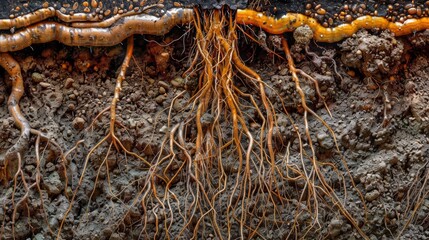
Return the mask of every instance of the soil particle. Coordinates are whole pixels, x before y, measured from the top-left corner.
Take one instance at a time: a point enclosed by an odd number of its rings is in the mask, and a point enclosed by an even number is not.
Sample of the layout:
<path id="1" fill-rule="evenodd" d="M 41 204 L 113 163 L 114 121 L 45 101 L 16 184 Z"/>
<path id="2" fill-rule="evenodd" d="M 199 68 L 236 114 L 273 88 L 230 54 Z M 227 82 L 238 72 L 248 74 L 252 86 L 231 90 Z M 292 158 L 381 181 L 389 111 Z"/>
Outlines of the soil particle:
<path id="1" fill-rule="evenodd" d="M 185 80 L 184 79 L 180 77 L 178 77 L 174 78 L 172 81 L 171 79 L 171 84 L 176 88 L 183 88 L 185 84 Z"/>
<path id="2" fill-rule="evenodd" d="M 74 79 L 70 78 L 68 78 L 65 80 L 64 87 L 65 89 L 69 89 L 73 87 L 73 83 L 75 82 Z"/>
<path id="3" fill-rule="evenodd" d="M 157 137 L 152 135 L 153 130 L 152 127 L 146 127 L 139 130 L 142 134 L 140 135 L 143 137 L 139 137 L 136 142 L 136 148 L 140 151 L 141 151 L 146 155 L 150 156 L 156 154 L 159 148 L 158 144 L 157 146 L 158 139 L 153 137 Z"/>
<path id="4" fill-rule="evenodd" d="M 374 190 L 365 194 L 365 199 L 370 202 L 371 202 L 375 200 L 380 196 L 380 192 L 378 190 Z"/>
<path id="5" fill-rule="evenodd" d="M 330 237 L 336 237 L 340 235 L 341 234 L 341 230 L 344 223 L 343 222 L 343 221 L 336 219 L 334 219 L 330 222 L 329 227 L 329 233 Z"/>
<path id="6" fill-rule="evenodd" d="M 307 25 L 303 26 L 301 26 L 296 29 L 293 33 L 293 36 L 297 44 L 307 46 L 313 38 L 313 32 L 309 26 Z"/>
<path id="7" fill-rule="evenodd" d="M 155 99 L 155 100 L 157 103 L 162 105 L 162 104 L 167 98 L 168 97 L 163 94 L 160 95 L 158 95 Z"/>
<path id="8" fill-rule="evenodd" d="M 330 149 L 334 146 L 334 142 L 333 140 L 327 133 L 323 132 L 319 132 L 316 136 L 318 142 L 321 147 L 325 149 Z"/>
<path id="9" fill-rule="evenodd" d="M 62 92 L 58 89 L 54 89 L 56 90 L 50 90 L 46 91 L 46 93 L 43 97 L 43 98 L 46 103 L 51 109 L 51 111 L 54 111 L 59 108 L 62 104 L 63 100 L 63 96 Z M 41 82 L 40 84 L 42 84 Z"/>
<path id="10" fill-rule="evenodd" d="M 418 66 L 414 65 L 416 67 L 412 70 L 416 77 L 411 77 L 405 86 L 405 91 L 407 95 L 406 99 L 406 103 L 409 107 L 414 118 L 418 122 L 422 123 L 421 129 L 427 130 L 427 126 L 429 121 L 429 91 L 426 90 L 429 88 L 429 83 L 423 80 L 421 76 L 427 74 L 429 67 L 429 62 L 425 59 L 420 59 Z"/>
<path id="11" fill-rule="evenodd" d="M 31 234 L 31 230 L 32 229 L 28 228 L 27 223 L 28 219 L 22 218 L 21 221 L 18 221 L 15 226 L 15 233 L 14 237 L 18 239 L 24 239 L 30 235 Z"/>
<path id="12" fill-rule="evenodd" d="M 85 121 L 84 119 L 80 117 L 76 117 L 73 121 L 73 124 L 72 122 L 74 129 L 79 130 L 83 130 L 83 129 L 85 125 Z"/>
<path id="13" fill-rule="evenodd" d="M 51 84 L 46 82 L 41 82 L 39 83 L 41 87 L 47 89 L 45 88 L 50 88 L 51 86 Z"/>
<path id="14" fill-rule="evenodd" d="M 409 35 L 409 39 L 412 45 L 415 47 L 424 51 L 426 51 L 428 50 L 429 42 L 429 30 L 425 30 L 425 31 Z"/>
<path id="15" fill-rule="evenodd" d="M 341 58 L 343 63 L 347 66 L 359 69 L 366 77 L 378 80 L 383 80 L 387 76 L 395 74 L 398 72 L 398 68 L 403 57 L 404 49 L 404 44 L 400 41 L 393 37 L 393 35 L 386 31 L 381 33 L 380 35 L 371 35 L 365 30 L 361 30 L 352 37 L 347 39 L 342 43 L 340 45 L 342 52 Z"/>
<path id="16" fill-rule="evenodd" d="M 37 83 L 41 83 L 44 79 L 45 81 L 45 77 L 44 75 L 37 72 L 33 72 L 35 73 L 32 73 L 31 77 L 34 82 Z"/>
<path id="17" fill-rule="evenodd" d="M 46 189 L 50 197 L 54 197 L 61 193 L 64 188 L 63 182 L 62 182 L 58 173 L 56 172 L 54 172 L 50 174 L 44 182 L 44 186 Z"/>

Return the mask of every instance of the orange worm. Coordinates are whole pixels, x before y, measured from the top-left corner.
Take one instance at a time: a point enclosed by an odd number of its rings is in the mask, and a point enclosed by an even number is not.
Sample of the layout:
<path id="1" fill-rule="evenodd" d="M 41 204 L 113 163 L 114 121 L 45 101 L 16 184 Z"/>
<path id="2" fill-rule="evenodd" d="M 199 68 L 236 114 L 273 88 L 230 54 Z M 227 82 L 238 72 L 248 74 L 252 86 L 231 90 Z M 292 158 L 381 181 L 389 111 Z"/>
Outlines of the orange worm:
<path id="1" fill-rule="evenodd" d="M 99 22 L 75 22 L 70 25 L 73 27 L 85 28 L 98 27 L 109 27 L 122 18 L 126 16 L 136 15 L 139 14 L 143 13 L 148 10 L 154 8 L 162 8 L 165 6 L 162 4 L 152 4 L 154 5 L 149 5 L 143 8 L 139 11 L 138 12 L 134 11 L 124 12 L 126 13 L 121 14 L 117 14 L 103 21 Z"/>
<path id="2" fill-rule="evenodd" d="M 5 30 L 14 28 L 17 29 L 28 26 L 33 24 L 38 23 L 49 18 L 56 17 L 63 22 L 82 22 L 80 21 L 89 22 L 93 22 L 100 21 L 99 16 L 85 13 L 78 13 L 71 15 L 65 14 L 57 10 L 52 7 L 47 8 L 39 9 L 31 13 L 11 19 L 0 19 L 0 30 Z"/>
<path id="3" fill-rule="evenodd" d="M 106 27 L 111 25 L 115 22 L 121 18 L 125 16 L 136 15 L 146 11 L 147 10 L 153 8 L 162 8 L 165 6 L 162 4 L 152 4 L 141 9 L 137 11 L 132 11 L 126 12 L 122 14 L 117 14 L 111 17 L 104 21 L 100 26 L 96 26 L 101 20 L 98 15 L 83 13 L 66 14 L 52 7 L 45 8 L 36 10 L 33 12 L 11 19 L 0 19 L 0 30 L 17 29 L 41 22 L 49 18 L 56 17 L 63 22 L 71 23 L 75 23 L 74 27 L 89 27 L 93 26 L 98 27 Z"/>
<path id="4" fill-rule="evenodd" d="M 0 34 L 0 52 L 7 52 L 20 50 L 33 44 L 50 42 L 56 40 L 64 44 L 74 46 L 109 46 L 117 44 L 132 35 L 137 34 L 163 35 L 170 31 L 174 26 L 191 22 L 193 18 L 193 10 L 181 8 L 169 10 L 161 17 L 143 14 L 128 16 L 126 15 L 92 24 L 84 23 L 94 27 L 88 28 L 72 27 L 56 22 L 41 22 L 40 21 L 52 16 L 58 16 L 63 22 L 82 21 L 91 21 L 86 15 L 68 15 L 60 14 L 52 8 L 45 8 L 24 16 L 13 19 L 0 20 L 0 29 L 13 27 L 18 28 L 34 22 L 40 22 L 21 30 L 13 34 Z M 252 10 L 237 10 L 236 19 L 238 24 L 258 26 L 267 32 L 273 34 L 280 34 L 293 31 L 300 26 L 307 25 L 313 30 L 315 41 L 324 42 L 336 42 L 352 35 L 360 29 L 369 29 L 376 28 L 389 30 L 397 36 L 404 35 L 423 30 L 429 29 L 429 16 L 417 19 L 409 19 L 402 23 L 398 22 L 391 22 L 384 17 L 362 16 L 349 23 L 330 28 L 323 27 L 316 19 L 297 13 L 288 13 L 280 18 L 274 18 Z M 102 27 L 110 25 L 110 27 Z"/>
<path id="5" fill-rule="evenodd" d="M 1 19 L 0 22 L 0 30 L 3 30 L 15 28 L 19 28 L 27 26 L 44 20 L 51 17 L 55 16 L 56 11 L 53 7 L 49 7 L 49 8 L 40 9 L 26 15 L 14 18 L 15 19 Z"/>
<path id="6" fill-rule="evenodd" d="M 75 46 L 112 46 L 118 44 L 127 38 L 135 34 L 163 35 L 168 33 L 174 26 L 191 22 L 194 14 L 192 9 L 184 9 L 179 8 L 169 10 L 161 18 L 145 14 L 129 16 L 124 17 L 108 28 L 78 28 L 70 27 L 60 23 L 54 22 L 42 22 L 28 27 L 13 34 L 0 34 L 0 52 L 6 52 L 17 51 L 37 43 L 44 43 L 56 40 L 66 45 Z"/>
<path id="7" fill-rule="evenodd" d="M 396 36 L 400 36 L 427 29 L 429 29 L 429 17 L 425 17 L 417 19 L 409 19 L 402 23 L 398 22 L 392 22 L 383 17 L 367 16 L 362 16 L 347 24 L 343 24 L 330 28 L 323 27 L 316 19 L 297 13 L 287 13 L 280 18 L 276 18 L 264 15 L 265 14 L 252 10 L 238 10 L 236 16 L 236 20 L 238 24 L 249 25 L 253 25 L 261 28 L 265 31 L 272 34 L 282 34 L 286 32 L 292 32 L 297 28 L 304 25 L 308 25 L 313 31 L 315 40 L 321 42 L 337 42 L 347 37 L 350 37 L 360 29 L 371 29 L 376 28 L 389 30 Z"/>

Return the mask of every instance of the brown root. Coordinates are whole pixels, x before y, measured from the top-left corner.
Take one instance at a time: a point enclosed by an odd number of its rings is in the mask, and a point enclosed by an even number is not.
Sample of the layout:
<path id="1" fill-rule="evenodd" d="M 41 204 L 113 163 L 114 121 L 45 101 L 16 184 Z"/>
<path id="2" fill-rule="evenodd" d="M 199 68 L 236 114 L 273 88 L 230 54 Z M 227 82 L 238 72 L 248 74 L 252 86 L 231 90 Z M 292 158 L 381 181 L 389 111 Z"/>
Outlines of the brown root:
<path id="1" fill-rule="evenodd" d="M 8 100 L 8 108 L 9 112 L 13 118 L 16 126 L 20 129 L 21 133 L 20 136 L 14 145 L 8 149 L 0 161 L 0 181 L 8 181 L 13 177 L 22 166 L 19 166 L 18 161 L 25 153 L 29 146 L 30 136 L 32 134 L 38 136 L 38 140 L 42 140 L 52 145 L 58 156 L 62 156 L 63 154 L 61 148 L 56 142 L 49 138 L 39 131 L 31 128 L 29 123 L 21 111 L 19 104 L 20 100 L 24 93 L 24 84 L 19 63 L 8 53 L 0 53 L 0 64 L 9 74 L 12 81 L 12 90 Z"/>
<path id="2" fill-rule="evenodd" d="M 19 64 L 10 54 L 6 53 L 0 53 L 0 64 L 9 74 L 12 81 L 12 91 L 9 97 L 8 102 L 8 108 L 11 115 L 14 119 L 15 123 L 20 130 L 21 134 L 19 138 L 16 142 L 6 153 L 4 157 L 0 161 L 0 167 L 2 172 L 1 177 L 2 180 L 7 180 L 14 176 L 20 167 L 18 164 L 18 154 L 22 156 L 28 148 L 29 141 L 31 128 L 29 123 L 24 116 L 21 111 L 19 106 L 19 102 L 24 92 L 24 85 Z"/>
<path id="3" fill-rule="evenodd" d="M 320 227 L 319 218 L 320 202 L 334 205 L 332 211 L 338 211 L 347 218 L 362 236 L 366 237 L 353 217 L 344 206 L 344 201 L 325 180 L 324 169 L 335 172 L 341 180 L 341 188 L 345 189 L 346 183 L 335 165 L 331 163 L 321 163 L 316 158 L 316 152 L 311 139 L 307 115 L 311 115 L 327 128 L 336 142 L 335 133 L 326 122 L 306 105 L 306 97 L 299 84 L 298 73 L 313 82 L 319 96 L 323 99 L 316 80 L 302 71 L 295 68 L 289 52 L 286 55 L 304 110 L 304 122 L 305 128 L 302 134 L 287 112 L 283 102 L 283 111 L 289 118 L 290 123 L 299 141 L 300 157 L 300 164 L 291 163 L 289 148 L 284 159 L 280 158 L 274 143 L 274 131 L 277 125 L 277 116 L 279 112 L 269 98 L 267 92 L 277 92 L 267 85 L 258 74 L 242 61 L 238 52 L 237 33 L 234 12 L 225 8 L 221 10 L 203 11 L 195 9 L 196 54 L 185 76 L 195 73 L 199 74 L 197 90 L 190 100 L 189 108 L 191 112 L 190 117 L 187 121 L 175 124 L 169 119 L 169 132 L 162 144 L 161 151 L 151 167 L 140 192 L 133 204 L 141 201 L 142 210 L 148 214 L 142 222 L 143 229 L 153 226 L 155 233 L 143 230 L 142 235 L 153 238 L 191 238 L 196 239 L 214 236 L 220 239 L 229 238 L 249 238 L 266 236 L 265 227 L 270 225 L 274 230 L 286 229 L 287 233 L 281 233 L 284 238 L 304 236 Z M 177 197 L 181 194 L 175 187 L 175 183 L 179 180 L 186 183 L 186 195 L 184 199 Z M 309 216 L 309 221 L 302 226 L 299 219 Z M 156 217 L 155 223 L 149 219 L 149 214 Z M 153 212 L 153 205 L 157 209 L 157 213 Z M 346 189 L 342 196 L 347 197 Z M 253 93 L 247 93 L 250 88 Z"/>
<path id="4" fill-rule="evenodd" d="M 405 218 L 406 219 L 404 224 L 397 235 L 395 239 L 400 239 L 400 238 L 408 227 L 414 222 L 416 222 L 418 216 L 417 215 L 418 212 L 424 204 L 424 202 L 428 199 L 429 195 L 429 162 L 427 162 L 417 171 L 421 174 L 418 174 L 407 192 L 406 200 L 407 204 L 406 205 L 407 207 L 404 212 Z M 422 221 L 421 225 L 429 226 L 429 218 L 427 215 Z"/>
<path id="5" fill-rule="evenodd" d="M 0 180 L 7 184 L 8 181 L 12 179 L 13 186 L 13 190 L 4 196 L 2 206 L 5 209 L 9 208 L 11 211 L 11 232 L 6 232 L 2 229 L 1 236 L 17 238 L 17 230 L 15 225 L 22 214 L 26 217 L 30 217 L 35 200 L 34 196 L 40 200 L 40 210 L 43 215 L 45 225 L 48 232 L 53 236 L 54 232 L 51 228 L 49 218 L 45 210 L 45 203 L 43 199 L 46 197 L 46 192 L 42 188 L 44 168 L 46 164 L 43 152 L 39 153 L 41 148 L 45 151 L 47 147 L 59 159 L 67 187 L 67 165 L 66 158 L 68 153 L 64 154 L 61 147 L 53 140 L 40 131 L 31 128 L 29 123 L 21 111 L 19 104 L 20 100 L 24 93 L 24 84 L 19 64 L 9 53 L 0 53 L 0 66 L 6 69 L 12 81 L 12 89 L 8 101 L 8 109 L 15 122 L 16 126 L 21 130 L 20 136 L 15 144 L 10 148 L 6 152 L 1 160 L 1 169 Z M 25 164 L 23 157 L 30 146 L 30 135 L 37 136 L 34 144 L 35 158 L 35 167 L 34 172 L 31 176 L 23 170 Z M 46 147 L 41 147 L 41 141 L 46 143 Z M 27 227 L 32 227 L 29 222 Z"/>
<path id="6" fill-rule="evenodd" d="M 164 217 L 173 216 L 172 205 L 180 205 L 182 228 L 179 235 L 197 238 L 203 236 L 215 235 L 219 238 L 232 237 L 236 226 L 240 236 L 258 234 L 258 228 L 263 221 L 259 221 L 256 225 L 250 222 L 254 215 L 249 209 L 251 194 L 260 193 L 262 197 L 257 205 L 269 202 L 275 205 L 271 187 L 264 182 L 271 181 L 269 176 L 257 175 L 258 179 L 252 179 L 251 169 L 255 168 L 268 173 L 263 164 L 274 164 L 274 150 L 272 144 L 272 133 L 275 123 L 275 117 L 272 105 L 266 97 L 264 84 L 258 74 L 246 66 L 239 57 L 237 50 L 237 38 L 233 12 L 228 9 L 201 12 L 195 8 L 196 47 L 197 53 L 188 72 L 201 71 L 198 84 L 198 90 L 191 99 L 191 108 L 194 114 L 187 122 L 173 126 L 162 147 L 166 152 L 161 152 L 153 166 L 153 170 L 146 180 L 147 184 L 142 191 L 142 205 L 144 209 L 155 199 L 166 212 Z M 260 132 L 258 143 L 247 126 L 247 117 L 242 108 L 242 101 L 248 101 L 263 123 Z M 252 95 L 241 92 L 235 83 L 238 73 L 249 81 L 250 85 L 258 90 L 263 103 L 261 108 Z M 180 202 L 172 189 L 173 184 L 179 176 L 186 176 L 187 203 Z M 196 126 L 196 132 L 191 141 L 196 144 L 190 150 L 186 136 L 191 124 Z M 237 162 L 237 169 L 232 171 L 224 164 L 227 159 Z M 171 225 L 166 225 L 160 236 L 170 236 Z M 165 189 L 159 190 L 154 183 L 157 179 L 165 183 Z M 220 124 L 225 121 L 232 127 L 226 129 Z M 217 206 L 220 201 L 227 202 L 225 206 Z M 261 148 L 267 148 L 268 154 Z M 147 225 L 146 218 L 143 225 Z M 163 170 L 157 173 L 158 168 Z M 201 65 L 201 69 L 195 67 Z M 227 233 L 222 229 L 228 229 Z M 268 194 L 263 193 L 268 190 Z M 208 223 L 211 227 L 207 228 Z"/>
<path id="7" fill-rule="evenodd" d="M 127 49 L 126 54 L 120 69 L 117 79 L 113 98 L 109 108 L 105 109 L 96 116 L 90 127 L 94 124 L 94 121 L 98 118 L 104 113 L 110 109 L 109 131 L 107 135 L 90 149 L 87 155 L 86 154 L 84 165 L 77 185 L 70 200 L 69 206 L 65 213 L 64 212 L 64 217 L 61 222 L 57 234 L 57 238 L 60 239 L 62 230 L 65 223 L 68 215 L 72 209 L 74 203 L 78 192 L 82 184 L 89 161 L 94 152 L 104 143 L 110 140 L 110 145 L 106 154 L 106 157 L 103 161 L 99 167 L 98 172 L 95 183 L 97 183 L 99 174 L 103 165 L 109 168 L 106 158 L 110 153 L 112 145 L 115 147 L 117 151 L 121 151 L 142 161 L 148 166 L 152 165 L 142 157 L 134 152 L 127 149 L 122 143 L 120 139 L 116 136 L 115 129 L 115 125 L 117 124 L 116 117 L 116 107 L 119 100 L 120 94 L 122 87 L 122 83 L 125 79 L 127 70 L 129 66 L 130 61 L 132 57 L 134 46 L 134 37 L 129 37 L 127 43 Z M 95 190 L 91 193 L 93 194 Z"/>
<path id="8" fill-rule="evenodd" d="M 340 152 L 334 131 L 328 124 L 311 109 L 307 106 L 305 94 L 300 85 L 300 81 L 297 74 L 298 72 L 302 74 L 307 78 L 311 78 L 316 87 L 317 92 L 320 96 L 319 88 L 316 81 L 301 71 L 296 70 L 286 39 L 282 36 L 282 44 L 288 63 L 289 69 L 292 75 L 292 78 L 295 83 L 296 89 L 301 98 L 301 102 L 304 112 L 305 134 L 312 154 L 310 155 L 312 167 L 315 174 L 320 185 L 316 185 L 316 181 L 307 178 L 309 187 L 315 190 L 312 194 L 316 194 L 312 197 L 314 200 L 314 210 L 317 212 L 318 205 L 317 200 L 319 198 L 317 190 L 321 191 L 321 193 L 326 195 L 339 210 L 342 215 L 352 224 L 362 237 L 367 238 L 366 234 L 362 231 L 359 225 L 353 217 L 345 207 L 341 200 L 337 195 L 332 187 L 327 183 L 316 158 L 315 148 L 311 139 L 308 122 L 308 114 L 310 114 L 316 118 L 327 128 L 334 140 L 338 152 Z M 357 190 L 361 200 L 364 200 L 362 195 L 359 190 Z M 346 163 L 343 158 L 343 163 L 350 176 Z M 350 177 L 353 186 L 355 186 L 354 182 L 351 176 Z M 345 192 L 343 196 L 347 196 Z M 364 205 L 365 211 L 366 213 L 366 208 Z"/>

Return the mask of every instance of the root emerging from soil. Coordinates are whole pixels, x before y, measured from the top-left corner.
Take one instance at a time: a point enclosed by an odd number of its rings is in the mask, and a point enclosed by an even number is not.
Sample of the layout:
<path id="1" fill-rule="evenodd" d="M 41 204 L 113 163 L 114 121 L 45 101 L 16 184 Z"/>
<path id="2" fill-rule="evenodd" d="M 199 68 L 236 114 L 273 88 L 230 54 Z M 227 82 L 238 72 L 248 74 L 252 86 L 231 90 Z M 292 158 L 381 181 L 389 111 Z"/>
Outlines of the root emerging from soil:
<path id="1" fill-rule="evenodd" d="M 9 74 L 12 81 L 12 91 L 9 97 L 8 102 L 8 108 L 10 113 L 14 119 L 15 123 L 21 132 L 19 139 L 16 142 L 6 153 L 0 161 L 1 170 L 0 179 L 7 180 L 14 176 L 20 167 L 18 164 L 18 155 L 23 155 L 28 148 L 30 137 L 30 133 L 31 129 L 28 121 L 23 115 L 21 111 L 19 106 L 19 102 L 24 92 L 24 85 L 20 67 L 18 63 L 10 54 L 6 53 L 0 53 L 0 66 L 6 69 Z"/>
<path id="2" fill-rule="evenodd" d="M 283 238 L 304 236 L 313 229 L 319 227 L 319 202 L 323 202 L 325 208 L 330 204 L 353 225 L 362 236 L 366 237 L 353 217 L 344 206 L 347 199 L 347 191 L 342 192 L 344 199 L 340 199 L 325 178 L 324 171 L 334 171 L 340 180 L 340 188 L 347 189 L 345 177 L 340 175 L 336 166 L 331 163 L 321 163 L 317 161 L 308 123 L 308 115 L 315 117 L 328 129 L 335 141 L 335 134 L 328 124 L 306 105 L 306 97 L 300 86 L 300 81 L 285 40 L 283 38 L 283 45 L 297 90 L 301 97 L 305 128 L 302 134 L 284 107 L 280 111 L 286 113 L 299 141 L 301 166 L 290 162 L 288 150 L 284 159 L 278 159 L 274 142 L 274 130 L 276 126 L 276 109 L 267 96 L 267 90 L 276 92 L 266 85 L 257 73 L 245 65 L 238 53 L 235 13 L 227 8 L 221 10 L 201 11 L 195 8 L 196 54 L 190 68 L 185 74 L 199 73 L 197 93 L 190 100 L 191 116 L 187 121 L 170 126 L 170 134 L 166 137 L 158 157 L 153 164 L 140 193 L 134 203 L 141 202 L 145 217 L 142 223 L 144 231 L 140 234 L 153 238 L 162 236 L 167 239 L 184 237 L 196 239 L 214 236 L 220 239 L 263 237 L 268 234 L 260 229 L 272 229 Z M 177 198 L 181 194 L 173 185 L 179 180 L 185 182 L 187 191 L 184 200 Z M 155 233 L 148 232 L 151 227 L 155 227 Z M 151 215 L 157 221 L 149 220 Z M 246 93 L 250 89 L 255 93 Z"/>
<path id="3" fill-rule="evenodd" d="M 5 154 L 0 155 L 0 182 L 2 181 L 6 182 L 16 175 L 23 165 L 19 165 L 22 163 L 21 158 L 29 147 L 31 134 L 37 136 L 36 152 L 39 145 L 38 144 L 41 140 L 51 144 L 52 148 L 56 153 L 56 155 L 62 157 L 63 155 L 61 147 L 53 140 L 49 138 L 41 132 L 35 129 L 32 129 L 27 119 L 23 115 L 19 105 L 20 100 L 24 93 L 24 84 L 19 63 L 8 53 L 0 53 L 0 66 L 4 68 L 8 73 L 12 82 L 12 90 L 7 103 L 9 112 L 13 118 L 16 126 L 20 129 L 20 136 L 13 146 L 8 149 Z"/>
<path id="4" fill-rule="evenodd" d="M 338 212 L 351 223 L 359 233 L 366 238 L 358 223 L 345 207 L 347 200 L 347 188 L 354 185 L 353 180 L 339 174 L 338 166 L 329 162 L 320 163 L 317 159 L 308 120 L 310 116 L 316 118 L 330 133 L 336 143 L 334 130 L 308 106 L 306 96 L 300 85 L 299 74 L 311 81 L 322 99 L 316 80 L 295 67 L 286 40 L 281 37 L 291 75 L 302 102 L 304 130 L 300 129 L 288 113 L 284 103 L 274 104 L 266 92 L 276 93 L 275 89 L 271 89 L 256 72 L 245 65 L 238 52 L 238 40 L 235 13 L 228 8 L 208 11 L 195 8 L 194 22 L 196 37 L 196 54 L 186 75 L 199 74 L 197 91 L 190 100 L 190 116 L 186 121 L 172 126 L 169 119 L 170 132 L 163 142 L 157 157 L 151 163 L 125 147 L 115 133 L 116 117 L 116 106 L 133 51 L 134 44 L 132 36 L 128 39 L 126 55 L 119 72 L 111 105 L 99 114 L 94 121 L 110 109 L 109 132 L 87 154 L 78 183 L 56 234 L 59 239 L 68 216 L 71 211 L 82 183 L 91 157 L 104 142 L 109 144 L 106 156 L 99 167 L 95 185 L 102 167 L 109 169 L 107 158 L 112 148 L 141 160 L 149 168 L 141 189 L 134 199 L 130 208 L 140 203 L 144 216 L 141 223 L 142 229 L 141 235 L 147 238 L 172 238 L 201 239 L 215 236 L 220 239 L 253 238 L 258 237 L 265 238 L 271 229 L 280 238 L 302 238 L 321 227 L 319 222 L 321 209 L 328 208 Z M 36 151 L 44 135 L 30 127 L 17 105 L 22 95 L 23 85 L 18 64 L 7 54 L 0 54 L 0 63 L 13 78 L 13 89 L 8 104 L 11 113 L 21 131 L 21 137 L 6 155 L 3 168 L 8 170 L 3 177 L 14 177 L 14 192 L 21 177 L 25 194 L 15 205 L 14 193 L 11 200 L 15 209 L 26 202 L 31 189 L 36 188 L 41 196 L 40 183 L 41 179 L 39 153 L 36 152 L 38 170 L 35 183 L 27 184 L 21 168 L 21 154 L 27 149 L 30 133 L 37 135 Z M 280 157 L 280 149 L 276 146 L 274 133 L 277 126 L 276 115 L 280 112 L 286 113 L 299 145 L 299 153 L 293 155 L 290 151 L 293 140 L 288 141 L 284 157 Z M 325 176 L 332 171 L 339 179 L 335 189 L 327 180 Z M 185 182 L 185 196 L 176 185 L 178 181 Z M 61 154 L 62 160 L 66 165 L 68 153 Z M 110 187 L 110 178 L 107 169 L 107 178 Z M 15 222 L 15 211 L 11 220 Z M 338 189 L 345 189 L 338 194 Z M 78 142 L 71 152 L 77 148 Z M 275 106 L 284 106 L 279 109 Z"/>
<path id="5" fill-rule="evenodd" d="M 82 169 L 81 175 L 79 179 L 78 184 L 74 191 L 73 195 L 70 201 L 69 206 L 65 213 L 58 230 L 57 234 L 57 238 L 60 239 L 61 235 L 62 229 L 66 221 L 68 215 L 71 211 L 77 195 L 80 188 L 82 184 L 89 161 L 94 152 L 104 143 L 110 141 L 109 145 L 108 150 L 102 163 L 99 167 L 97 176 L 95 180 L 95 184 L 97 184 L 98 179 L 101 168 L 105 165 L 108 170 L 109 168 L 107 158 L 109 156 L 112 146 L 114 146 L 118 152 L 124 151 L 124 153 L 134 157 L 144 162 L 148 166 L 152 165 L 142 157 L 134 152 L 130 151 L 123 145 L 121 141 L 116 135 L 115 131 L 115 127 L 117 123 L 116 118 L 116 107 L 119 100 L 120 94 L 122 87 L 122 82 L 125 80 L 126 72 L 129 66 L 130 61 L 132 57 L 134 46 L 134 37 L 129 37 L 127 43 L 127 49 L 126 54 L 120 69 L 116 82 L 113 98 L 109 108 L 107 108 L 97 115 L 93 122 L 105 112 L 110 109 L 110 114 L 109 129 L 108 134 L 93 147 L 90 150 L 86 156 L 84 165 Z M 107 174 L 108 181 L 110 182 L 109 174 Z M 91 195 L 91 197 L 95 190 L 94 189 Z M 79 142 L 75 145 L 77 145 L 81 142 Z"/>

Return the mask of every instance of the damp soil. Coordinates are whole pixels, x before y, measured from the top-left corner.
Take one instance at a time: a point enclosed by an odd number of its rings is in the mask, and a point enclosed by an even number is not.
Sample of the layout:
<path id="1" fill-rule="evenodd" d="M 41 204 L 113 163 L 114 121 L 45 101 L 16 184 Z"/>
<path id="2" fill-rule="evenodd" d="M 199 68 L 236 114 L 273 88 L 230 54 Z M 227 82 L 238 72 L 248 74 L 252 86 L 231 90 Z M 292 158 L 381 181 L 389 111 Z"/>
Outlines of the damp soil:
<path id="1" fill-rule="evenodd" d="M 126 44 L 105 48 L 80 48 L 51 43 L 35 46 L 12 54 L 21 65 L 25 86 L 25 93 L 20 105 L 32 128 L 40 130 L 61 147 L 64 158 L 57 148 L 42 141 L 38 144 L 34 135 L 25 157 L 22 169 L 28 187 L 40 177 L 39 184 L 26 191 L 21 177 L 0 186 L 1 205 L 0 212 L 1 225 L 0 234 L 2 239 L 53 239 L 62 225 L 62 239 L 165 239 L 163 228 L 168 226 L 173 238 L 183 227 L 183 223 L 171 215 L 161 213 L 167 210 L 154 201 L 143 208 L 138 200 L 149 170 L 143 161 L 116 149 L 109 139 L 93 151 L 86 165 L 86 157 L 91 148 L 108 134 L 110 113 L 106 110 L 112 100 L 118 71 L 125 53 Z M 318 95 L 313 83 L 301 76 L 301 84 L 307 96 L 307 103 L 335 132 L 335 139 L 321 122 L 312 116 L 308 116 L 308 125 L 318 161 L 338 165 L 338 173 L 324 172 L 326 180 L 339 194 L 343 192 L 338 176 L 351 176 L 362 196 L 349 184 L 344 204 L 370 239 L 428 239 L 429 235 L 429 31 L 396 39 L 387 32 L 372 32 L 362 31 L 339 43 L 325 44 L 310 42 L 308 46 L 295 44 L 292 36 L 288 36 L 296 66 L 317 80 L 324 100 Z M 162 38 L 136 36 L 136 45 L 117 109 L 116 134 L 126 148 L 151 162 L 158 158 L 164 140 L 174 126 L 190 118 L 189 100 L 198 86 L 198 73 L 187 77 L 182 76 L 189 66 L 194 52 L 191 34 L 183 35 L 183 31 L 177 30 Z M 303 113 L 300 101 L 285 60 L 275 55 L 283 56 L 276 37 L 264 36 L 259 45 L 248 39 L 240 40 L 239 49 L 246 64 L 260 74 L 267 87 L 267 94 L 276 109 L 277 126 L 274 132 L 277 161 L 299 162 L 299 139 L 289 123 L 292 119 L 300 130 L 304 129 Z M 297 193 L 297 188 L 305 188 L 302 184 L 296 183 L 283 189 L 290 192 L 290 207 L 286 207 L 275 217 L 284 220 L 278 229 L 275 224 L 260 226 L 255 239 L 279 239 L 294 238 L 317 239 L 360 239 L 359 234 L 335 207 L 320 201 L 318 225 L 307 231 L 311 216 L 304 214 L 296 219 L 295 208 L 305 208 L 306 204 Z M 2 70 L 0 76 L 0 153 L 4 154 L 19 137 L 19 132 L 7 110 L 6 101 L 12 87 L 8 75 Z M 173 213 L 180 215 L 180 202 L 186 202 L 189 196 L 185 177 L 179 177 L 171 186 L 175 199 L 171 201 Z M 226 173 L 235 174 L 238 168 L 236 157 L 225 153 L 224 164 Z M 207 223 L 198 237 L 202 239 L 216 239 L 216 235 Z M 261 214 L 268 218 L 273 217 L 274 206 L 262 206 Z M 244 91 L 254 94 L 251 87 L 237 77 L 237 85 Z M 253 121 L 248 127 L 257 135 L 260 125 Z M 74 190 L 80 188 L 64 221 Z M 233 227 L 231 236 L 234 240 L 240 236 L 239 229 Z M 193 232 L 181 232 L 183 240 L 191 237 Z M 203 116 L 202 122 L 211 123 L 213 116 Z M 221 123 L 222 128 L 230 129 L 230 122 Z M 211 169 L 212 177 L 218 178 L 216 169 Z M 225 202 L 219 201 L 219 209 L 225 209 Z M 35 156 L 37 143 L 40 157 Z M 193 144 L 191 140 L 187 146 L 192 150 Z M 162 180 L 151 183 L 162 185 Z M 347 168 L 340 162 L 346 160 Z"/>

